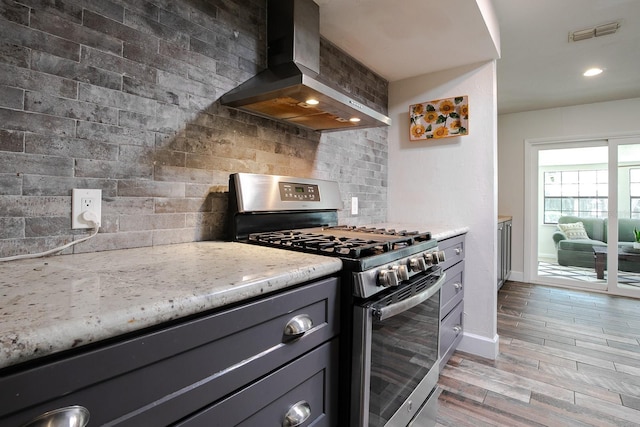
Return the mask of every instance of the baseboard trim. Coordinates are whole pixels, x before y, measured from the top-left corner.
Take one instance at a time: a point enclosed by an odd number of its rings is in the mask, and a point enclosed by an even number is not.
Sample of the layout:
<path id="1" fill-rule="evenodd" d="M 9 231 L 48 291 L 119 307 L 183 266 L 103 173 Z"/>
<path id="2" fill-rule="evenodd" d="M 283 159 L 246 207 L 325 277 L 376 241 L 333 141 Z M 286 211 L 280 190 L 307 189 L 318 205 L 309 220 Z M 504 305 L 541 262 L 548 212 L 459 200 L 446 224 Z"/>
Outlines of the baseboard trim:
<path id="1" fill-rule="evenodd" d="M 557 262 L 557 253 L 541 254 L 540 252 L 538 255 L 538 260 L 552 260 L 555 262 Z"/>
<path id="2" fill-rule="evenodd" d="M 459 350 L 486 358 L 494 360 L 496 359 L 499 353 L 499 337 L 497 334 L 492 338 L 487 337 L 465 332 L 464 335 L 457 348 Z"/>
<path id="3" fill-rule="evenodd" d="M 524 276 L 523 272 L 515 271 L 511 271 L 510 275 L 508 280 L 523 282 L 524 280 Z"/>

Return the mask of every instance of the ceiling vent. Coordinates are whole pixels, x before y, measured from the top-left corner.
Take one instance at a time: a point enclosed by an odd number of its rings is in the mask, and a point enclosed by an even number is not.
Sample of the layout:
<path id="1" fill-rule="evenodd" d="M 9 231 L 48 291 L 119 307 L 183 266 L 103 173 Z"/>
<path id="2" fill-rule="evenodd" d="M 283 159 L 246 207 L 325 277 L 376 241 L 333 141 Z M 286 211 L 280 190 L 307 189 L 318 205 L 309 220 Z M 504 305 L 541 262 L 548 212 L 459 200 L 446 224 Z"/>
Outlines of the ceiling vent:
<path id="1" fill-rule="evenodd" d="M 602 36 L 616 33 L 620 26 L 620 22 L 613 22 L 594 27 L 581 30 L 574 31 L 569 33 L 569 40 L 574 42 Z"/>

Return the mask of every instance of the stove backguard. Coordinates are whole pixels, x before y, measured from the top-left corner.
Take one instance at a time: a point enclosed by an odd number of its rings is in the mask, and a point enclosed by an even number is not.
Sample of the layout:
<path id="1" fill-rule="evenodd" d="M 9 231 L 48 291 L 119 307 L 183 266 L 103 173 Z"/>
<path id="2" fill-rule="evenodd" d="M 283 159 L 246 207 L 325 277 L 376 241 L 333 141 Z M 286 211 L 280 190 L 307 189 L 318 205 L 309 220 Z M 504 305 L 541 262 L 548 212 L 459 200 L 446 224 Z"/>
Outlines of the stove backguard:
<path id="1" fill-rule="evenodd" d="M 229 180 L 229 198 L 228 215 L 230 240 L 246 241 L 251 233 L 315 227 L 335 226 L 339 223 L 337 211 L 343 207 L 337 182 L 306 178 L 242 173 L 231 174 Z"/>

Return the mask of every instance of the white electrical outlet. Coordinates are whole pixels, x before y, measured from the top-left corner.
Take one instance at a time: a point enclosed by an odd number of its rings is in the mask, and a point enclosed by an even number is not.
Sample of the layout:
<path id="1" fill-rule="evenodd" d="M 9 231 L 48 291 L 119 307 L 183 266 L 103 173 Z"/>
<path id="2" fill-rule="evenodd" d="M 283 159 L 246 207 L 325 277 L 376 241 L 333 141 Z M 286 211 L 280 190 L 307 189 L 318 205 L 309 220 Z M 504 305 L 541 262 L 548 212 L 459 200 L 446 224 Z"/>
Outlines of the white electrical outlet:
<path id="1" fill-rule="evenodd" d="M 87 211 L 93 212 L 98 221 L 101 222 L 101 189 L 72 189 L 72 229 L 79 229 L 94 228 L 95 224 L 84 219 L 83 213 Z"/>
<path id="2" fill-rule="evenodd" d="M 351 214 L 353 215 L 357 215 L 358 213 L 358 197 L 352 197 L 351 202 Z"/>

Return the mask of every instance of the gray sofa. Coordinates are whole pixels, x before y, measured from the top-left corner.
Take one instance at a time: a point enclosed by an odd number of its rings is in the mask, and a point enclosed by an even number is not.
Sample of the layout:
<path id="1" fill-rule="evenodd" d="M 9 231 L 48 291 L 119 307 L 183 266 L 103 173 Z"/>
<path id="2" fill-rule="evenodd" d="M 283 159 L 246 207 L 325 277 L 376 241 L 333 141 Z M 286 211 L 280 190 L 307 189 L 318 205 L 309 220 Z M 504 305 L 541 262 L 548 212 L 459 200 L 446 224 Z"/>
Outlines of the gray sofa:
<path id="1" fill-rule="evenodd" d="M 594 259 L 593 246 L 597 245 L 602 246 L 607 246 L 607 235 L 608 219 L 592 218 L 585 218 L 573 216 L 563 216 L 558 219 L 558 224 L 573 224 L 582 222 L 588 238 L 568 238 L 567 234 L 559 229 L 552 235 L 557 251 L 558 264 L 565 266 L 574 266 L 590 268 L 594 268 Z M 632 246 L 634 239 L 634 228 L 640 229 L 640 219 L 619 218 L 618 223 L 618 246 Z M 620 271 L 640 272 L 640 263 L 625 261 L 619 261 L 619 267 Z"/>

